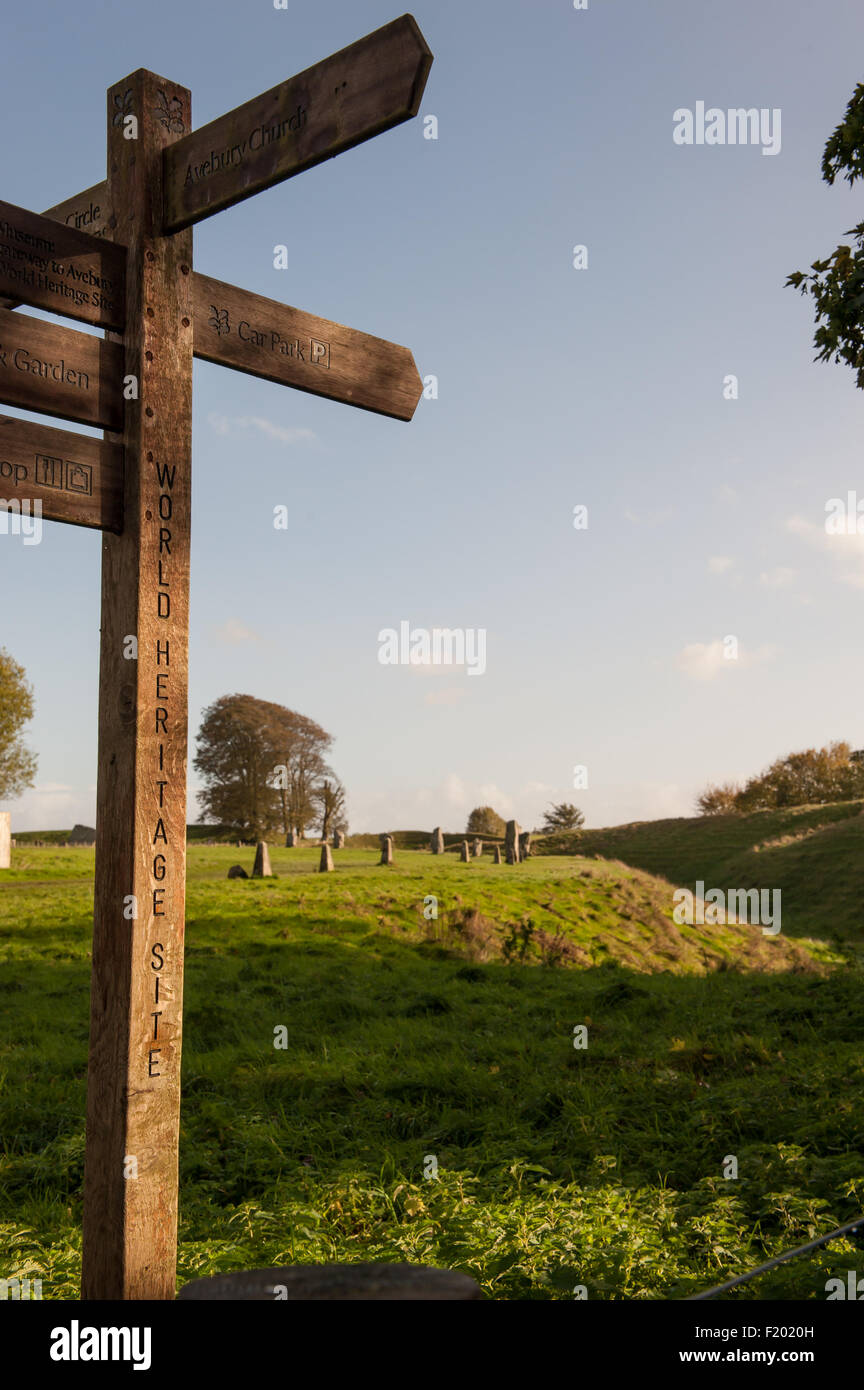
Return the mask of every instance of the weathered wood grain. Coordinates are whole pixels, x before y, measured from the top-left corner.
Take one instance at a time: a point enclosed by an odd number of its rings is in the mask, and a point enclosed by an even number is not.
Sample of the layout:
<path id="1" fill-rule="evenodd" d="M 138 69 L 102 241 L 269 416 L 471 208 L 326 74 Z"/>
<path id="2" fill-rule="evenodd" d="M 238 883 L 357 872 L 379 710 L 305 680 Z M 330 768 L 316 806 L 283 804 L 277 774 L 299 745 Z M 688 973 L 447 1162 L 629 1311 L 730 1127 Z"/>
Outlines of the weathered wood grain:
<path id="1" fill-rule="evenodd" d="M 277 383 L 405 421 L 412 419 L 423 388 L 413 357 L 408 349 L 197 273 L 193 280 L 194 330 L 194 356 Z"/>
<path id="2" fill-rule="evenodd" d="M 39 501 L 45 519 L 116 532 L 123 530 L 123 451 L 120 445 L 0 414 L 0 498 L 4 501 Z"/>
<path id="3" fill-rule="evenodd" d="M 413 356 L 407 348 L 193 272 L 193 298 L 195 313 L 194 356 L 303 391 L 405 421 L 412 419 L 423 389 Z M 110 206 L 99 185 L 45 213 L 46 218 L 72 207 Z"/>
<path id="4" fill-rule="evenodd" d="M 126 254 L 122 247 L 0 200 L 0 293 L 4 304 L 23 303 L 101 327 L 122 331 L 125 311 L 124 281 Z"/>
<path id="5" fill-rule="evenodd" d="M 57 221 L 95 237 L 102 237 L 115 226 L 113 216 L 108 199 L 108 189 L 107 180 L 95 185 L 45 211 L 42 215 L 49 219 Z"/>
<path id="6" fill-rule="evenodd" d="M 192 224 L 416 116 L 433 57 L 413 16 L 405 15 L 177 141 L 165 151 L 164 228 L 170 232 Z"/>
<path id="7" fill-rule="evenodd" d="M 56 221 L 97 238 L 105 236 L 106 231 L 114 227 L 114 219 L 107 200 L 107 182 L 103 182 L 57 204 L 43 212 L 42 216 L 52 221 Z M 0 307 L 10 310 L 16 308 L 22 302 L 18 296 L 10 297 L 0 297 Z"/>
<path id="8" fill-rule="evenodd" d="M 124 414 L 122 385 L 123 348 L 103 339 L 20 314 L 0 310 L 0 402 L 82 423 L 122 430 Z"/>
<path id="9" fill-rule="evenodd" d="M 84 1199 L 83 1298 L 171 1299 L 175 1289 L 185 873 L 188 611 L 192 367 L 191 233 L 161 236 L 162 148 L 191 124 L 189 92 L 140 70 L 108 92 L 108 188 L 117 224 L 111 233 L 128 248 L 125 372 L 139 380 L 139 400 L 126 402 L 124 532 L 103 542 L 96 867 Z M 138 117 L 138 139 L 125 141 L 117 112 Z M 130 659 L 130 638 L 137 638 L 137 659 Z"/>

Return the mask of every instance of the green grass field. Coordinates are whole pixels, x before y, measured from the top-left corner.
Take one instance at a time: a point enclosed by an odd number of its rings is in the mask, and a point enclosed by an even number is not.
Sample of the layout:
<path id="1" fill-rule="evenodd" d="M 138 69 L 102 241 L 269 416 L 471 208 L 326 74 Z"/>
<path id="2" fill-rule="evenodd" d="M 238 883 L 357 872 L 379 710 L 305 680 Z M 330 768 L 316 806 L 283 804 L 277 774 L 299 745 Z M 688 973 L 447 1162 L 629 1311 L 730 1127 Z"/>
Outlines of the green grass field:
<path id="1" fill-rule="evenodd" d="M 771 940 L 751 926 L 680 928 L 673 923 L 670 883 L 712 878 L 683 834 L 680 872 L 658 833 L 615 845 L 616 859 L 642 855 L 642 866 L 554 855 L 509 868 L 403 850 L 392 868 L 380 868 L 373 850 L 337 851 L 335 875 L 317 875 L 318 849 L 273 850 L 274 880 L 228 882 L 229 864 L 251 866 L 252 850 L 198 844 L 190 848 L 181 1150 L 180 1282 L 205 1274 L 291 1262 L 410 1260 L 464 1270 L 493 1298 L 568 1299 L 583 1284 L 590 1299 L 681 1298 L 858 1215 L 864 1199 L 863 1011 L 854 914 L 801 907 L 798 928 Z M 45 1299 L 78 1295 L 93 851 L 24 845 L 0 886 L 0 999 L 2 1003 L 0 1221 L 0 1277 L 42 1277 Z M 741 1298 L 825 1298 L 825 1280 L 861 1263 L 861 1250 L 843 1241 L 744 1287 Z M 730 837 L 728 860 L 748 852 L 767 886 L 785 849 L 753 851 Z M 836 831 L 848 854 L 831 872 L 855 871 L 853 828 L 838 817 Z M 739 1179 L 723 1179 L 725 1156 L 738 1156 Z M 573 1030 L 587 1025 L 588 1048 L 573 1048 Z M 800 856 L 825 830 L 791 843 Z M 438 919 L 423 917 L 428 896 L 438 897 Z M 274 1047 L 275 1030 L 285 1026 L 288 1047 Z"/>

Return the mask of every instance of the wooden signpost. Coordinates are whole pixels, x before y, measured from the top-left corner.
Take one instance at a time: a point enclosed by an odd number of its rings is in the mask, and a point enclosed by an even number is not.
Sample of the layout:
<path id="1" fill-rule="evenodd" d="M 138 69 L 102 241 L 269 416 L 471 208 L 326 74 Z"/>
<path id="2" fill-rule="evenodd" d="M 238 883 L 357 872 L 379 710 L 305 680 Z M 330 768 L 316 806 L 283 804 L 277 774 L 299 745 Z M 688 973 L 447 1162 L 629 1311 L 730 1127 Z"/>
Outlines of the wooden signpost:
<path id="1" fill-rule="evenodd" d="M 40 500 L 45 517 L 103 530 L 96 866 L 84 1194 L 82 1298 L 169 1299 L 175 1290 L 186 839 L 187 683 L 192 378 L 193 355 L 289 386 L 403 420 L 411 419 L 423 389 L 412 355 L 403 348 L 193 272 L 192 224 L 416 115 L 433 58 L 413 18 L 406 15 L 198 131 L 191 132 L 189 91 L 142 69 L 108 90 L 108 179 L 41 215 L 0 202 L 0 401 L 105 427 L 105 442 L 0 415 L 0 497 Z M 105 340 L 10 312 L 20 302 L 108 329 Z"/>

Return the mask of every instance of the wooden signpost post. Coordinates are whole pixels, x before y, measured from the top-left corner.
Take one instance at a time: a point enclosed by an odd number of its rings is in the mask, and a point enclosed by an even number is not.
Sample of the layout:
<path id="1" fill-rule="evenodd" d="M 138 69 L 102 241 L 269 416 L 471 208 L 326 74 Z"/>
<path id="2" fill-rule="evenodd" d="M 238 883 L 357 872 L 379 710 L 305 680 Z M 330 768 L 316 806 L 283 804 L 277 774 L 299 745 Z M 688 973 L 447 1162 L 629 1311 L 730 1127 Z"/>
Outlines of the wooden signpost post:
<path id="1" fill-rule="evenodd" d="M 191 132 L 189 91 L 142 69 L 108 90 L 108 179 L 40 215 L 0 202 L 0 402 L 105 427 L 105 442 L 0 415 L 0 497 L 40 500 L 46 518 L 100 528 L 103 536 L 96 866 L 84 1198 L 82 1298 L 169 1299 L 175 1290 L 186 834 L 187 680 L 192 382 L 193 356 L 401 420 L 411 420 L 423 388 L 409 350 L 198 274 L 192 268 L 192 224 L 417 115 L 432 56 L 413 18 L 408 14 L 196 132 Z M 105 340 L 10 312 L 22 302 L 109 330 Z"/>

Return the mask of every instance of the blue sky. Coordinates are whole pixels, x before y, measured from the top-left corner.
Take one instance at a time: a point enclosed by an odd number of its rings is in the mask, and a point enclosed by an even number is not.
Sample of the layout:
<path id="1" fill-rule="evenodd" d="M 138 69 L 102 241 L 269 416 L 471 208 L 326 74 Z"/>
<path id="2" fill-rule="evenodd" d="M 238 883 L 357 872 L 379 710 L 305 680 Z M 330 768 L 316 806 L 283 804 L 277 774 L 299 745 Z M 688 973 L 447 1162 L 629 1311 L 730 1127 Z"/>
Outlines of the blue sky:
<path id="1" fill-rule="evenodd" d="M 860 463 L 864 405 L 849 368 L 812 363 L 812 310 L 783 280 L 832 248 L 862 215 L 862 189 L 821 183 L 820 153 L 862 74 L 864 15 L 852 0 L 825 0 L 817 7 L 787 0 L 593 0 L 580 12 L 567 0 L 419 0 L 412 9 L 436 57 L 418 119 L 196 226 L 195 263 L 200 271 L 411 347 L 422 375 L 438 376 L 438 400 L 422 400 L 412 424 L 398 423 L 206 364 L 195 363 L 190 735 L 209 701 L 236 690 L 284 703 L 316 719 L 334 735 L 333 764 L 347 785 L 352 829 L 459 827 L 472 806 L 486 802 L 530 827 L 550 800 L 576 800 L 592 825 L 688 813 L 706 781 L 745 776 L 785 752 L 843 737 L 864 746 L 861 706 L 864 537 L 825 535 L 825 502 L 864 486 Z M 3 199 L 38 210 L 104 177 L 104 89 L 140 66 L 192 88 L 194 124 L 202 124 L 397 16 L 399 7 L 356 0 L 274 9 L 271 0 L 14 6 L 3 0 Z M 47 522 L 40 546 L 0 535 L 0 641 L 28 670 L 38 705 L 27 738 L 39 755 L 38 785 L 10 807 L 19 830 L 94 822 L 99 621 L 99 535 Z M 487 671 L 380 665 L 378 632 L 400 624 L 486 630 Z M 673 112 L 697 104 L 781 109 L 781 151 L 767 157 L 758 146 L 675 145 Z M 273 269 L 273 247 L 288 245 L 290 269 Z M 423 139 L 424 115 L 438 117 L 438 140 Z M 288 506 L 288 530 L 274 530 L 273 507 Z M 588 767 L 588 789 L 573 790 L 574 765 Z M 573 269 L 575 244 L 588 246 L 588 269 Z M 738 400 L 723 399 L 726 375 L 738 376 Z M 573 528 L 576 505 L 588 506 L 588 529 Z M 724 659 L 725 637 L 738 639 L 738 660 Z"/>

